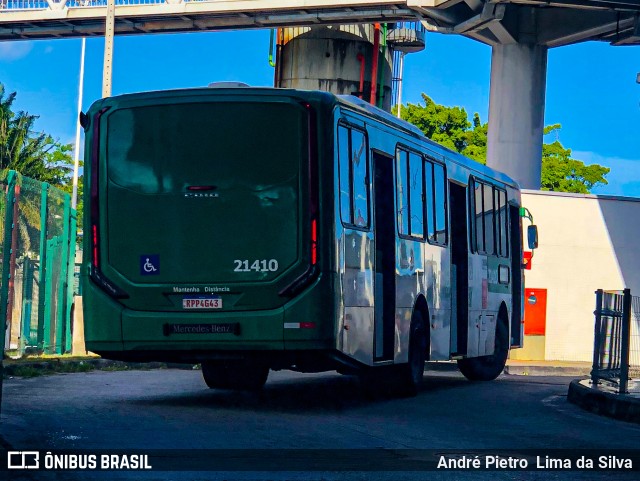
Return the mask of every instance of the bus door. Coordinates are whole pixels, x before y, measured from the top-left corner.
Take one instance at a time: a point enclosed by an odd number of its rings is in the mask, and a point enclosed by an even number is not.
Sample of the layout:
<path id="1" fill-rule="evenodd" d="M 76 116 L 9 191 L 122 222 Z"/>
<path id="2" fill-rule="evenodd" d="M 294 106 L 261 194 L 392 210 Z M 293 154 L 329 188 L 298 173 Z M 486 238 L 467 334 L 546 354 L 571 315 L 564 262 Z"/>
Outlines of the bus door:
<path id="1" fill-rule="evenodd" d="M 393 158 L 374 152 L 373 156 L 374 176 L 375 256 L 375 296 L 374 300 L 375 310 L 374 361 L 392 360 L 394 355 L 395 323 L 395 264 L 395 249 L 396 233 L 395 222 L 394 167 Z"/>
<path id="2" fill-rule="evenodd" d="M 453 182 L 449 182 L 451 223 L 452 271 L 453 275 L 452 282 L 453 287 L 452 298 L 451 349 L 452 355 L 467 355 L 469 310 L 468 297 L 469 281 L 468 274 L 469 264 L 467 194 L 467 187 L 459 185 Z"/>

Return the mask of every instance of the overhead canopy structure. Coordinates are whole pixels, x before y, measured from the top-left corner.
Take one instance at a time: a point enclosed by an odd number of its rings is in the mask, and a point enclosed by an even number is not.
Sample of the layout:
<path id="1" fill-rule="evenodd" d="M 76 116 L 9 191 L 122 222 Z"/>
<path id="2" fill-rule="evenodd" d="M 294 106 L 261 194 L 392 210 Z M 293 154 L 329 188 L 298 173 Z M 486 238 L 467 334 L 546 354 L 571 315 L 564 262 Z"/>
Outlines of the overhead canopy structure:
<path id="1" fill-rule="evenodd" d="M 296 26 L 320 24 L 388 22 L 419 18 L 425 20 L 434 31 L 461 34 L 492 45 L 533 41 L 537 44 L 552 47 L 593 39 L 607 41 L 617 45 L 640 44 L 640 0 L 399 0 L 234 0 L 221 2 L 217 0 L 117 0 L 115 8 L 115 34 L 130 34 Z M 0 40 L 12 40 L 100 35 L 104 34 L 107 0 L 0 0 Z"/>
<path id="2" fill-rule="evenodd" d="M 561 46 L 588 40 L 601 40 L 617 45 L 640 44 L 640 0 L 435 0 L 407 0 L 407 6 L 430 18 L 435 30 L 445 33 L 454 33 L 461 34 L 491 45 L 527 42 L 531 42 L 549 47 Z"/>

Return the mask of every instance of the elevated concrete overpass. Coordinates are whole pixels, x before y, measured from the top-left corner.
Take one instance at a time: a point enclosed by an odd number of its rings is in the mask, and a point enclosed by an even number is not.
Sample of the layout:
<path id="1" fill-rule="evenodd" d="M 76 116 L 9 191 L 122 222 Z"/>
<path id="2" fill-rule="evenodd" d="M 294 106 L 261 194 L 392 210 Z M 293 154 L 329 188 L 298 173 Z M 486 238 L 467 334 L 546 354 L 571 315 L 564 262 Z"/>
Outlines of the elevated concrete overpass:
<path id="1" fill-rule="evenodd" d="M 619 45 L 640 43 L 640 0 L 389 0 L 183 0 L 115 0 L 115 34 L 130 34 L 297 26 L 323 24 L 387 22 L 419 18 L 427 22 L 431 30 L 443 33 L 461 34 L 491 45 L 532 41 L 543 46 L 554 47 L 587 40 L 600 40 Z M 10 40 L 104 35 L 107 0 L 0 0 L 0 40 Z"/>
<path id="2" fill-rule="evenodd" d="M 415 18 L 419 14 L 402 2 L 367 0 L 232 0 L 228 1 L 212 0 L 115 0 L 115 34 L 165 33 L 237 29 L 268 28 L 329 24 L 388 22 Z M 62 0 L 58 2 L 51 0 L 0 0 L 0 21 L 0 40 L 38 39 L 45 38 L 100 36 L 105 34 L 105 19 L 107 12 L 107 0 Z"/>
<path id="3" fill-rule="evenodd" d="M 432 31 L 466 36 L 492 46 L 492 55 L 487 164 L 510 175 L 526 188 L 535 189 L 540 187 L 541 160 L 546 84 L 547 50 L 551 48 L 589 40 L 605 41 L 615 45 L 640 45 L 640 0 L 318 0 L 0 0 L 0 40 L 101 36 L 106 34 L 105 72 L 109 71 L 113 35 L 321 25 L 327 24 L 386 23 L 418 18 Z M 102 91 L 109 96 L 110 88 L 106 79 Z"/>

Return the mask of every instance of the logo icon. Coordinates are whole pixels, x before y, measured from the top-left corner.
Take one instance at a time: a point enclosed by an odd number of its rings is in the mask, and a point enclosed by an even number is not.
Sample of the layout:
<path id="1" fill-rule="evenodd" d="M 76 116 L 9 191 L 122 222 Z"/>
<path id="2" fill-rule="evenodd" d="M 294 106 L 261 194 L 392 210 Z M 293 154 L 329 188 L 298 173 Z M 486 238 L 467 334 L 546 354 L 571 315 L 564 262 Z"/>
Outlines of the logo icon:
<path id="1" fill-rule="evenodd" d="M 140 273 L 142 276 L 157 275 L 160 273 L 160 262 L 159 255 L 145 255 L 140 255 Z"/>
<path id="2" fill-rule="evenodd" d="M 7 458 L 7 463 L 8 469 L 39 469 L 39 451 L 8 451 Z"/>

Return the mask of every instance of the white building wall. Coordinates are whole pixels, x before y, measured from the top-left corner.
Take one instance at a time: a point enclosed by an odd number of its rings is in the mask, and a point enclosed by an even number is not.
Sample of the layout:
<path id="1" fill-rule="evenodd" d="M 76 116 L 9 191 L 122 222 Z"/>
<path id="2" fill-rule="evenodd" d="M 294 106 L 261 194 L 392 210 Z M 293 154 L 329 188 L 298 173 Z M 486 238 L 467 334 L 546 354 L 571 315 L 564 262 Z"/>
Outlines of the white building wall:
<path id="1" fill-rule="evenodd" d="M 547 312 L 544 356 L 545 360 L 592 361 L 595 296 L 595 289 L 617 290 L 629 287 L 633 295 L 640 295 L 640 256 L 637 251 L 640 240 L 640 199 L 630 198 L 530 191 L 524 190 L 521 203 L 530 210 L 539 231 L 539 248 L 535 251 L 531 270 L 525 271 L 525 286 L 531 288 L 547 288 Z"/>

